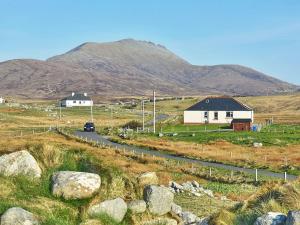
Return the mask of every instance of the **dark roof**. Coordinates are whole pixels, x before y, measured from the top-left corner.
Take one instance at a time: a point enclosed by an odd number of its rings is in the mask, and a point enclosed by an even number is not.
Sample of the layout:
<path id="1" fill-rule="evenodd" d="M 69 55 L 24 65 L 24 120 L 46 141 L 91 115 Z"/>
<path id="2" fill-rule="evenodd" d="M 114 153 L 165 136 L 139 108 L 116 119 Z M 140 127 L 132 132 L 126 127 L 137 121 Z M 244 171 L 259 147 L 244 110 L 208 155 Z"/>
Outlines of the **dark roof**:
<path id="1" fill-rule="evenodd" d="M 252 122 L 252 120 L 250 119 L 234 119 L 230 122 L 233 123 L 241 123 Z"/>
<path id="2" fill-rule="evenodd" d="M 185 110 L 188 111 L 252 111 L 252 109 L 236 100 L 230 97 L 208 97 Z"/>
<path id="3" fill-rule="evenodd" d="M 75 100 L 86 101 L 91 100 L 91 98 L 87 96 L 83 95 L 85 94 L 75 93 L 72 97 L 72 95 L 67 97 L 61 100 Z"/>

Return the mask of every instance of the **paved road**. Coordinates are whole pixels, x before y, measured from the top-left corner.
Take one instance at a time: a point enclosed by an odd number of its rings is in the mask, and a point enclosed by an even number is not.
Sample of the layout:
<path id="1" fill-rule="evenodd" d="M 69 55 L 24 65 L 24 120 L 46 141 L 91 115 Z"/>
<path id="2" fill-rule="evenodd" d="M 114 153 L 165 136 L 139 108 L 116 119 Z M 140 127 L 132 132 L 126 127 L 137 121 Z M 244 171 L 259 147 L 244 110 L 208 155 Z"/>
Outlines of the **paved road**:
<path id="1" fill-rule="evenodd" d="M 128 151 L 134 151 L 138 153 L 141 153 L 151 155 L 168 159 L 171 159 L 190 163 L 199 164 L 203 166 L 218 168 L 224 169 L 232 171 L 237 171 L 244 172 L 250 174 L 255 174 L 255 170 L 251 169 L 234 166 L 219 163 L 207 162 L 196 159 L 185 158 L 185 157 L 173 155 L 164 152 L 160 152 L 155 150 L 147 149 L 130 145 L 121 144 L 112 142 L 108 140 L 104 137 L 94 132 L 90 132 L 76 131 L 75 134 L 78 137 L 85 138 L 89 141 L 93 141 L 105 144 L 114 148 L 119 148 L 124 149 Z M 277 173 L 262 169 L 258 169 L 258 175 L 261 175 L 274 178 L 284 178 L 284 174 L 282 173 Z M 289 180 L 293 180 L 297 178 L 297 176 L 291 175 L 287 175 L 287 179 Z"/>

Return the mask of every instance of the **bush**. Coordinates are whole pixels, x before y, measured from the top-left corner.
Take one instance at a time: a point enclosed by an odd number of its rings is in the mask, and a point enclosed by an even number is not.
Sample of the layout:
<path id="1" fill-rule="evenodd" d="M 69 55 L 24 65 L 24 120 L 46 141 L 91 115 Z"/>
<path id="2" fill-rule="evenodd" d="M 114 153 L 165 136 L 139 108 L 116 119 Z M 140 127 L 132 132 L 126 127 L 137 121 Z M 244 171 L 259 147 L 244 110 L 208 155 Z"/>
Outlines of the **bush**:
<path id="1" fill-rule="evenodd" d="M 142 123 L 138 122 L 140 121 L 133 120 L 128 122 L 124 125 L 123 124 L 123 128 L 136 129 L 139 127 L 142 127 Z"/>

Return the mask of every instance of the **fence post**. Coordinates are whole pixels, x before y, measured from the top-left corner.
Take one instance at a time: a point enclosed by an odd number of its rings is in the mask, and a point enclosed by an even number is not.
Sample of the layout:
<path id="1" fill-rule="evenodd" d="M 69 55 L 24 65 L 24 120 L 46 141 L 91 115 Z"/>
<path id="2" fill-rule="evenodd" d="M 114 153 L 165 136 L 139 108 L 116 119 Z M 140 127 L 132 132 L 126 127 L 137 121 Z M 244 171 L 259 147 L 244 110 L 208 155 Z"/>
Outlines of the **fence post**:
<path id="1" fill-rule="evenodd" d="M 212 175 L 212 170 L 213 169 L 209 168 L 209 177 L 213 176 Z"/>
<path id="2" fill-rule="evenodd" d="M 258 180 L 258 171 L 259 170 L 255 169 L 255 182 L 259 181 Z"/>
<path id="3" fill-rule="evenodd" d="M 286 183 L 287 179 L 287 172 L 284 172 L 284 180 Z"/>

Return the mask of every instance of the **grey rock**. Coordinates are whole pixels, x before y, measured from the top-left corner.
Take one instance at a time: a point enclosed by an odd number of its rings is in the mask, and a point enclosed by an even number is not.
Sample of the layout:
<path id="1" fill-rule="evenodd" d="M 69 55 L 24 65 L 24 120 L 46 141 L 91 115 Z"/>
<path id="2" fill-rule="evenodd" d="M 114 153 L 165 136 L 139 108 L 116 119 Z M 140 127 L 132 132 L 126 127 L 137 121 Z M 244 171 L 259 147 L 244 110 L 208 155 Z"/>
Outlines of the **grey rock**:
<path id="1" fill-rule="evenodd" d="M 196 181 L 192 181 L 192 185 L 196 188 L 199 188 L 200 186 L 198 182 Z"/>
<path id="2" fill-rule="evenodd" d="M 115 220 L 115 221 L 120 222 L 122 221 L 127 211 L 127 205 L 123 199 L 121 198 L 115 198 L 117 199 L 109 200 L 108 200 L 92 206 L 88 209 L 88 214 L 93 217 L 100 216 L 98 215 L 105 214 L 109 216 Z"/>
<path id="3" fill-rule="evenodd" d="M 295 211 L 289 211 L 287 215 L 286 225 L 300 225 L 300 211 L 293 210 Z"/>
<path id="4" fill-rule="evenodd" d="M 13 176 L 22 175 L 35 178 L 40 178 L 42 173 L 42 172 L 37 162 L 34 158 L 28 151 L 24 150 L 16 152 L 15 152 L 8 154 L 2 155 L 0 158 L 0 174 L 2 174 L 5 176 Z"/>
<path id="5" fill-rule="evenodd" d="M 39 223 L 36 217 L 31 213 L 21 208 L 17 207 L 15 207 L 8 209 L 1 217 L 1 225 L 38 225 Z"/>
<path id="6" fill-rule="evenodd" d="M 146 202 L 143 200 L 134 200 L 130 202 L 127 204 L 129 211 L 130 209 L 132 213 L 142 213 L 146 211 Z"/>
<path id="7" fill-rule="evenodd" d="M 286 215 L 282 214 L 284 213 L 274 212 L 268 212 L 268 213 L 261 216 L 257 218 L 257 219 L 254 224 L 255 225 L 285 225 L 286 219 Z"/>
<path id="8" fill-rule="evenodd" d="M 181 206 L 178 205 L 174 203 L 172 203 L 171 206 L 171 211 L 177 215 L 180 215 L 182 213 L 182 209 Z"/>
<path id="9" fill-rule="evenodd" d="M 212 191 L 207 189 L 202 192 L 209 196 L 213 198 L 214 196 Z"/>
<path id="10" fill-rule="evenodd" d="M 171 181 L 171 187 L 177 190 L 179 190 L 183 189 L 183 186 L 173 181 L 172 183 Z"/>
<path id="11" fill-rule="evenodd" d="M 99 190 L 101 183 L 101 179 L 99 175 L 92 173 L 79 172 L 71 171 L 61 171 L 55 173 L 52 177 L 52 194 L 59 197 L 61 196 L 66 199 L 81 199 L 88 198 L 92 196 Z"/>
<path id="12" fill-rule="evenodd" d="M 206 218 L 201 218 L 197 223 L 196 221 L 196 225 L 209 225 L 210 218 L 208 217 L 204 217 Z"/>
<path id="13" fill-rule="evenodd" d="M 168 190 L 169 189 L 165 187 L 161 187 L 154 185 L 149 185 L 144 188 L 144 199 L 148 207 L 150 212 L 155 215 L 163 215 L 169 212 L 170 212 L 172 203 L 173 203 L 174 198 L 174 194 Z"/>
<path id="14" fill-rule="evenodd" d="M 182 212 L 181 215 L 182 221 L 183 219 L 184 224 L 192 224 L 197 222 L 200 221 L 200 218 L 191 212 L 187 211 L 186 212 Z"/>
<path id="15" fill-rule="evenodd" d="M 158 219 L 154 219 L 149 221 L 144 222 L 143 225 L 177 225 L 177 221 L 175 219 L 165 218 L 156 218 Z"/>

